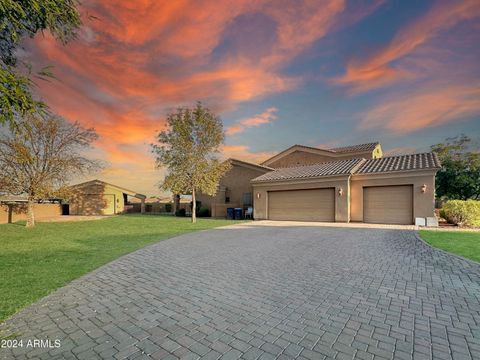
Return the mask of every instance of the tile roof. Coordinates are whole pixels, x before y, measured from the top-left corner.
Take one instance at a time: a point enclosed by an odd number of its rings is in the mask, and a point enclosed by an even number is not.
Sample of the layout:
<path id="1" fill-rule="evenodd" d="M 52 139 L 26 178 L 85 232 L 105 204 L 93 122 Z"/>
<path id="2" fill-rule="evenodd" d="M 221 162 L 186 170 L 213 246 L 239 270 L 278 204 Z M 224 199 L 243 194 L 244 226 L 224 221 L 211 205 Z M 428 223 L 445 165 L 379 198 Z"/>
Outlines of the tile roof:
<path id="1" fill-rule="evenodd" d="M 348 153 L 352 152 L 369 151 L 373 151 L 378 144 L 379 146 L 379 142 L 373 142 L 371 143 L 360 144 L 349 146 L 339 147 L 327 149 L 329 151 L 331 151 L 337 153 Z"/>
<path id="2" fill-rule="evenodd" d="M 378 173 L 389 172 L 415 170 L 424 170 L 441 168 L 441 164 L 436 154 L 432 153 L 421 153 L 417 154 L 412 154 L 395 156 L 378 158 L 379 159 L 371 159 L 367 160 L 360 166 L 356 172 L 358 174 Z"/>
<path id="3" fill-rule="evenodd" d="M 275 181 L 300 179 L 326 176 L 345 175 L 349 175 L 365 160 L 357 158 L 358 159 L 352 159 L 322 163 L 316 164 L 285 168 L 280 168 L 262 175 L 252 180 L 252 182 L 260 182 Z"/>

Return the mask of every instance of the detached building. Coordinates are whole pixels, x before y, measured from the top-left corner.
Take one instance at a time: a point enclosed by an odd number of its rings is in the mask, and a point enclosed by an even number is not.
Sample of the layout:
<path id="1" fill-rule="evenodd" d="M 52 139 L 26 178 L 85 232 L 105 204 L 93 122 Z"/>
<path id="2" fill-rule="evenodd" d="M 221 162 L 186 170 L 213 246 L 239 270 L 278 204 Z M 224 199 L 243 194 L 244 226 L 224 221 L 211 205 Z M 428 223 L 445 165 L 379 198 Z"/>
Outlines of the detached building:
<path id="1" fill-rule="evenodd" d="M 134 191 L 98 180 L 90 181 L 75 185 L 71 187 L 72 193 L 69 202 L 69 211 L 70 215 L 112 215 L 124 213 L 128 205 L 128 197 L 133 197 L 139 199 L 141 203 L 141 212 L 145 212 L 145 202 L 146 196 L 138 193 Z"/>

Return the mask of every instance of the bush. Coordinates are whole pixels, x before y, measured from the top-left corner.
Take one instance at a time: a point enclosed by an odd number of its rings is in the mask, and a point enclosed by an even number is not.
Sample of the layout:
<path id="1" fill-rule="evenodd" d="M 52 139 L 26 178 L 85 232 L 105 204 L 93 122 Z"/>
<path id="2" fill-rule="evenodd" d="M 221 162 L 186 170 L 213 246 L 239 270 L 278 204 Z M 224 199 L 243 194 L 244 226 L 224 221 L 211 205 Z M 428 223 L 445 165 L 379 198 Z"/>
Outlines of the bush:
<path id="1" fill-rule="evenodd" d="M 172 205 L 171 203 L 167 203 L 166 205 L 165 203 L 165 210 L 168 214 L 169 213 L 172 211 Z"/>
<path id="2" fill-rule="evenodd" d="M 461 226 L 480 226 L 480 201 L 472 200 L 450 200 L 445 203 L 442 208 L 440 212 L 440 216 L 444 218 L 450 223 L 455 224 Z"/>
<path id="3" fill-rule="evenodd" d="M 186 215 L 186 210 L 183 208 L 179 209 L 175 212 L 175 214 L 178 218 L 179 217 L 185 217 Z"/>
<path id="4" fill-rule="evenodd" d="M 197 216 L 200 217 L 210 217 L 210 210 L 208 208 L 202 207 L 202 209 L 201 207 L 199 211 L 198 209 Z"/>

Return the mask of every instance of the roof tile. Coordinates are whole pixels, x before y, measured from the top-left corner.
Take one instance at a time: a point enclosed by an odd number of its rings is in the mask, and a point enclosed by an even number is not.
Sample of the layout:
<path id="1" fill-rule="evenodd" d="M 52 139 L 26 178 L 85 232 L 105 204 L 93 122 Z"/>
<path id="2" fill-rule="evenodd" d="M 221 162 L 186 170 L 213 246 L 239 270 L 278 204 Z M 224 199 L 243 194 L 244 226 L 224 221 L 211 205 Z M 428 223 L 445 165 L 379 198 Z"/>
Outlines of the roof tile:
<path id="1" fill-rule="evenodd" d="M 379 159 L 370 159 L 365 161 L 355 173 L 362 174 L 372 173 L 393 172 L 398 171 L 419 170 L 436 169 L 441 168 L 441 164 L 436 154 L 432 153 L 421 153 L 417 154 L 412 154 L 395 156 L 378 158 Z"/>
<path id="2" fill-rule="evenodd" d="M 360 144 L 349 146 L 339 147 L 327 149 L 330 151 L 337 153 L 346 153 L 364 151 L 373 151 L 378 144 L 379 146 L 379 142 L 374 142 L 370 143 Z"/>
<path id="3" fill-rule="evenodd" d="M 352 173 L 358 165 L 362 163 L 365 159 L 356 158 L 358 159 L 351 159 L 339 161 L 335 161 L 310 165 L 301 166 L 284 168 L 280 168 L 262 175 L 252 180 L 252 182 L 258 182 L 277 181 L 298 179 L 320 177 L 325 176 L 348 175 Z"/>

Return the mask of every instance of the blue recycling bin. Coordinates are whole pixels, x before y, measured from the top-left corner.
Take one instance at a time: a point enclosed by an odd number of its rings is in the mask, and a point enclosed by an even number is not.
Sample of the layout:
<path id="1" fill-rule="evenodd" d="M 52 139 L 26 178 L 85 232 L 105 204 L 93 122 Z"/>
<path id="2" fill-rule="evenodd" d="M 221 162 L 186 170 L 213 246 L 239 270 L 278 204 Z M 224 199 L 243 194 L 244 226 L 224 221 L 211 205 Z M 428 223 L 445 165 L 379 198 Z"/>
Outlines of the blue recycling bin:
<path id="1" fill-rule="evenodd" d="M 235 208 L 234 211 L 234 216 L 235 220 L 238 220 L 243 219 L 243 209 L 241 208 Z"/>
<path id="2" fill-rule="evenodd" d="M 234 208 L 227 208 L 227 219 L 232 220 L 233 220 L 235 215 L 234 212 Z"/>

